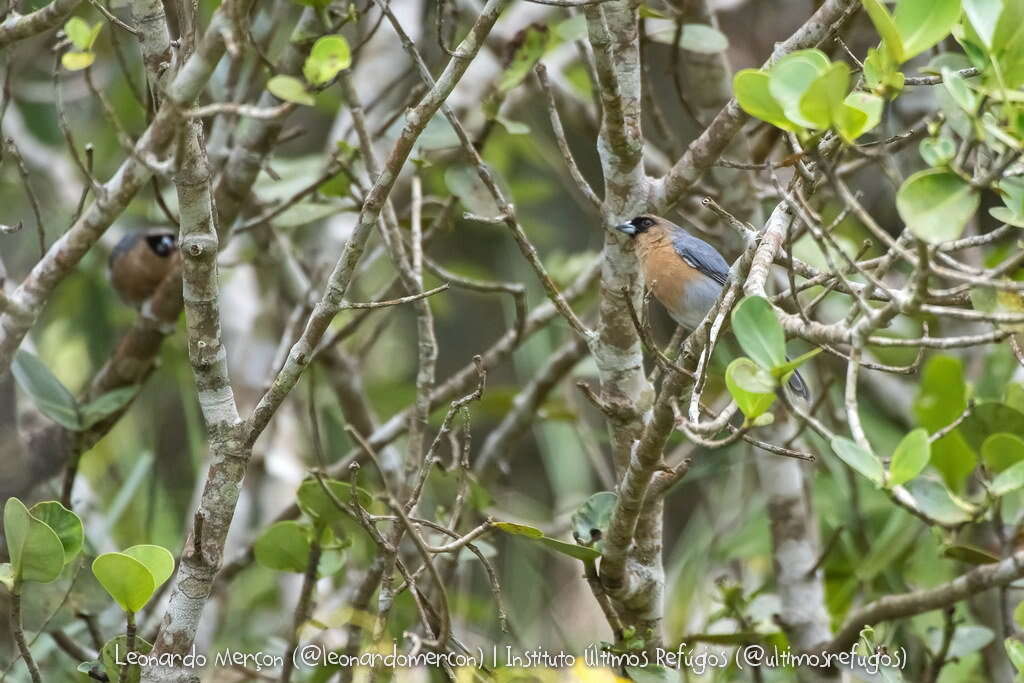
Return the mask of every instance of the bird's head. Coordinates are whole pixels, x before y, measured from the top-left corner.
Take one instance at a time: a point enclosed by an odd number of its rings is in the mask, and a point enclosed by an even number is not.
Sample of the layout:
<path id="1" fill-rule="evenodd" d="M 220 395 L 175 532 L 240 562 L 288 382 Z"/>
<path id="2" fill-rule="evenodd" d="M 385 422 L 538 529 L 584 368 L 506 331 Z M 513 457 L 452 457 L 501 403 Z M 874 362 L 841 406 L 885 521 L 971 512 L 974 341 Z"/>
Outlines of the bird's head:
<path id="1" fill-rule="evenodd" d="M 641 214 L 627 222 L 615 226 L 615 229 L 625 234 L 634 239 L 641 238 L 656 238 L 668 231 L 671 225 L 665 220 L 657 216 L 649 214 Z"/>

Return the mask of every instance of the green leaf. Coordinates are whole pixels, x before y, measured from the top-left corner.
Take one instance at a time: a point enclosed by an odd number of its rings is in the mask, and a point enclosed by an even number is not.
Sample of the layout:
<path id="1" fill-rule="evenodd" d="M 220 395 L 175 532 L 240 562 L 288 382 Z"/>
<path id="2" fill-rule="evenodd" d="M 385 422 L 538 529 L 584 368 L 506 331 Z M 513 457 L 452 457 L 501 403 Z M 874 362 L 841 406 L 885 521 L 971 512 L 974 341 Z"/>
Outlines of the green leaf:
<path id="1" fill-rule="evenodd" d="M 592 544 L 601 540 L 606 532 L 617 502 L 617 495 L 609 490 L 593 494 L 572 516 L 571 521 L 573 535 L 581 544 Z"/>
<path id="2" fill-rule="evenodd" d="M 927 465 L 931 456 L 931 447 L 927 430 L 923 428 L 919 428 L 912 431 L 903 438 L 895 450 L 890 465 L 887 485 L 892 487 L 904 484 L 920 474 Z"/>
<path id="3" fill-rule="evenodd" d="M 898 62 L 894 61 L 890 52 L 884 48 L 869 48 L 864 63 L 864 71 L 865 85 L 874 93 L 890 98 L 894 97 L 902 91 L 905 83 L 905 75 L 898 70 Z"/>
<path id="4" fill-rule="evenodd" d="M 800 106 L 804 95 L 815 81 L 829 69 L 830 63 L 826 55 L 820 51 L 811 49 L 793 52 L 780 59 L 770 70 L 769 91 L 782 108 L 787 119 L 805 128 L 814 128 L 815 124 L 802 116 Z"/>
<path id="5" fill-rule="evenodd" d="M 775 400 L 776 396 L 774 392 L 777 385 L 769 373 L 758 367 L 749 358 L 737 358 L 732 361 L 727 368 L 725 376 L 727 388 L 746 418 L 751 421 L 755 420 L 767 412 Z"/>
<path id="6" fill-rule="evenodd" d="M 733 88 L 738 102 L 743 110 L 748 114 L 784 130 L 795 131 L 800 127 L 788 121 L 781 106 L 773 97 L 769 88 L 770 77 L 768 73 L 757 69 L 744 69 L 737 73 L 733 80 Z"/>
<path id="7" fill-rule="evenodd" d="M 92 27 L 84 20 L 78 17 L 72 17 L 64 24 L 64 31 L 68 38 L 78 51 L 86 51 L 90 50 L 102 26 L 101 22 L 96 27 Z"/>
<path id="8" fill-rule="evenodd" d="M 799 106 L 801 117 L 813 124 L 816 129 L 826 129 L 839 120 L 849 84 L 850 70 L 844 62 L 835 62 L 820 76 L 812 82 L 801 98 Z"/>
<path id="9" fill-rule="evenodd" d="M 998 472 L 991 487 L 992 493 L 997 496 L 1004 495 L 1024 485 L 1024 440 L 1015 435 L 1007 433 L 998 433 L 990 436 L 982 443 L 981 456 L 984 462 L 992 469 Z"/>
<path id="10" fill-rule="evenodd" d="M 1024 601 L 1020 601 L 1015 608 L 1013 614 L 1013 619 L 1018 628 L 1024 628 Z"/>
<path id="11" fill-rule="evenodd" d="M 955 103 L 969 115 L 973 115 L 976 113 L 978 104 L 978 97 L 968 84 L 964 78 L 955 70 L 947 66 L 942 66 L 941 71 L 943 79 L 943 85 Z"/>
<path id="12" fill-rule="evenodd" d="M 1012 382 L 1007 384 L 1003 395 L 1003 402 L 1012 409 L 1019 411 L 1024 411 L 1024 384 L 1017 382 Z"/>
<path id="13" fill-rule="evenodd" d="M 899 64 L 905 61 L 903 54 L 904 50 L 901 35 L 893 18 L 880 0 L 862 0 L 862 4 L 883 41 L 883 47 L 888 53 L 893 62 Z"/>
<path id="14" fill-rule="evenodd" d="M 139 683 L 141 676 L 141 669 L 139 664 L 133 664 L 128 667 L 126 678 L 123 682 L 120 676 L 122 665 L 118 662 L 123 662 L 127 651 L 127 637 L 122 634 L 108 641 L 103 647 L 100 654 L 101 664 L 111 683 Z M 152 651 L 152 644 L 136 634 L 134 651 L 138 653 L 147 654 Z"/>
<path id="15" fill-rule="evenodd" d="M 593 548 L 563 541 L 545 536 L 538 540 L 546 547 L 567 556 L 584 561 L 590 561 L 600 559 L 601 553 Z"/>
<path id="16" fill-rule="evenodd" d="M 95 59 L 95 53 L 91 52 L 67 52 L 62 55 L 61 62 L 64 67 L 70 71 L 76 71 L 86 69 L 94 63 Z"/>
<path id="17" fill-rule="evenodd" d="M 333 80 L 339 72 L 351 66 L 351 54 L 349 44 L 343 36 L 337 35 L 321 36 L 313 45 L 303 67 L 303 74 L 309 84 L 316 86 L 322 86 Z"/>
<path id="18" fill-rule="evenodd" d="M 81 406 L 80 412 L 83 429 L 87 429 L 116 414 L 132 401 L 140 389 L 136 384 L 106 392 L 95 399 Z"/>
<path id="19" fill-rule="evenodd" d="M 125 612 L 138 612 L 153 596 L 156 586 L 154 575 L 144 564 L 135 558 L 126 554 L 114 552 L 100 555 L 93 561 L 92 567 L 93 573 L 101 585 Z"/>
<path id="20" fill-rule="evenodd" d="M 13 375 L 20 388 L 31 397 L 37 407 L 45 415 L 67 429 L 77 431 L 81 429 L 81 423 L 77 401 L 71 393 L 38 357 L 27 351 L 20 349 L 16 352 L 12 367 Z"/>
<path id="21" fill-rule="evenodd" d="M 963 10 L 977 36 L 985 47 L 992 48 L 997 26 L 1003 9 L 1003 0 L 963 0 Z"/>
<path id="22" fill-rule="evenodd" d="M 851 144 L 862 135 L 874 129 L 880 122 L 884 104 L 884 99 L 877 95 L 860 91 L 854 91 L 847 96 L 837 114 L 834 124 L 844 140 Z"/>
<path id="23" fill-rule="evenodd" d="M 141 563 L 151 573 L 154 583 L 154 590 L 160 587 L 173 573 L 175 564 L 173 555 L 166 548 L 156 545 L 143 544 L 130 547 L 121 552 L 125 555 L 131 557 Z"/>
<path id="24" fill-rule="evenodd" d="M 956 146 L 953 140 L 945 136 L 936 138 L 927 138 L 921 141 L 919 145 L 919 152 L 922 158 L 929 166 L 938 167 L 945 166 L 956 157 Z"/>
<path id="25" fill-rule="evenodd" d="M 932 244 L 936 244 L 960 238 L 966 225 L 976 212 L 980 201 L 979 193 L 967 182 L 954 173 L 943 169 L 929 169 L 913 174 L 904 182 L 897 194 L 897 209 L 903 221 L 916 237 Z"/>
<path id="26" fill-rule="evenodd" d="M 332 499 L 325 492 L 319 481 L 314 478 L 308 478 L 300 486 L 297 493 L 297 503 L 301 511 L 316 524 L 328 525 L 337 530 L 339 525 L 350 517 L 344 510 L 339 509 Z M 340 481 L 332 479 L 325 479 L 324 483 L 339 502 L 346 504 L 352 502 L 352 487 L 350 483 Z M 358 489 L 357 493 L 359 504 L 366 509 L 372 502 L 372 495 L 363 489 Z"/>
<path id="27" fill-rule="evenodd" d="M 705 54 L 715 54 L 725 51 L 729 46 L 728 38 L 718 30 L 710 26 L 702 24 L 683 24 L 678 44 L 682 49 L 693 52 Z"/>
<path id="28" fill-rule="evenodd" d="M 541 24 L 532 24 L 524 30 L 509 62 L 497 85 L 498 92 L 505 93 L 518 86 L 527 76 L 547 50 L 551 38 L 548 26 Z"/>
<path id="29" fill-rule="evenodd" d="M 976 565 L 992 564 L 1001 561 L 999 557 L 981 548 L 969 545 L 961 544 L 950 546 L 944 549 L 943 556 L 952 559 Z"/>
<path id="30" fill-rule="evenodd" d="M 946 355 L 934 355 L 925 363 L 919 386 L 919 391 L 913 405 L 914 415 L 921 425 L 933 433 L 943 429 L 960 417 L 967 405 L 967 387 L 965 382 L 962 362 L 957 358 Z M 959 491 L 966 478 L 974 469 L 976 462 L 975 450 L 969 445 L 960 429 L 956 429 L 932 444 L 931 465 L 941 472 L 948 486 Z"/>
<path id="31" fill-rule="evenodd" d="M 18 498 L 12 497 L 7 500 L 4 509 L 4 532 L 11 561 L 12 573 L 15 581 L 26 581 L 42 583 L 50 583 L 58 578 L 64 566 L 64 547 L 56 532 L 45 523 L 34 517 Z"/>
<path id="32" fill-rule="evenodd" d="M 543 532 L 535 527 L 509 522 L 499 521 L 494 523 L 494 527 L 506 533 L 538 539 L 544 537 Z"/>
<path id="33" fill-rule="evenodd" d="M 1011 465 L 997 475 L 989 489 L 994 496 L 1003 496 L 1024 486 L 1024 459 L 1014 465 Z M 1019 446 L 1024 450 L 1024 442 L 1012 435 L 1010 439 L 1016 439 Z M 1004 434 L 999 436 L 1009 436 L 1008 434 Z"/>
<path id="34" fill-rule="evenodd" d="M 831 441 L 831 446 L 836 455 L 857 472 L 872 481 L 877 486 L 882 487 L 884 480 L 884 468 L 878 457 L 847 438 L 836 436 Z"/>
<path id="35" fill-rule="evenodd" d="M 901 0 L 897 5 L 892 18 L 901 39 L 903 61 L 908 60 L 932 47 L 948 36 L 961 15 L 961 0 Z"/>
<path id="36" fill-rule="evenodd" d="M 256 560 L 263 566 L 273 570 L 303 573 L 309 563 L 310 543 L 307 526 L 292 520 L 275 522 L 263 532 L 256 541 L 253 548 Z"/>
<path id="37" fill-rule="evenodd" d="M 104 26 L 103 22 L 98 22 L 90 28 L 90 33 L 88 39 L 88 45 L 87 49 L 91 50 L 95 43 Z"/>
<path id="38" fill-rule="evenodd" d="M 1024 227 L 1024 178 L 1016 177 L 1008 177 L 1001 180 L 997 185 L 1004 207 L 995 207 L 989 210 L 991 215 L 1002 222 L 1017 227 Z"/>
<path id="39" fill-rule="evenodd" d="M 267 82 L 266 87 L 268 91 L 281 100 L 307 106 L 313 106 L 315 103 L 313 96 L 307 91 L 305 85 L 298 79 L 294 77 L 286 75 L 278 75 L 273 77 Z"/>
<path id="40" fill-rule="evenodd" d="M 924 477 L 919 477 L 906 484 L 908 490 L 920 509 L 928 516 L 944 524 L 953 525 L 961 524 L 971 521 L 977 511 L 975 507 L 964 501 L 953 494 L 943 484 Z"/>
<path id="41" fill-rule="evenodd" d="M 732 311 L 731 318 L 733 330 L 744 352 L 761 368 L 768 370 L 786 364 L 785 339 L 784 332 L 776 317 L 771 305 L 767 300 L 759 296 L 751 296 L 743 299 Z"/>
<path id="42" fill-rule="evenodd" d="M 595 560 L 601 557 L 600 551 L 585 546 L 568 543 L 545 536 L 541 530 L 531 526 L 507 522 L 495 522 L 494 527 L 504 532 L 537 541 L 548 548 L 577 559 L 584 560 Z"/>
<path id="43" fill-rule="evenodd" d="M 62 563 L 67 564 L 82 550 L 84 539 L 84 532 L 81 519 L 75 513 L 56 501 L 44 501 L 35 504 L 29 511 L 32 516 L 41 521 L 51 528 L 57 536 L 62 544 L 64 558 Z"/>
<path id="44" fill-rule="evenodd" d="M 1024 673 L 1024 644 L 1012 637 L 1004 639 L 1004 646 L 1011 661 L 1018 674 Z"/>

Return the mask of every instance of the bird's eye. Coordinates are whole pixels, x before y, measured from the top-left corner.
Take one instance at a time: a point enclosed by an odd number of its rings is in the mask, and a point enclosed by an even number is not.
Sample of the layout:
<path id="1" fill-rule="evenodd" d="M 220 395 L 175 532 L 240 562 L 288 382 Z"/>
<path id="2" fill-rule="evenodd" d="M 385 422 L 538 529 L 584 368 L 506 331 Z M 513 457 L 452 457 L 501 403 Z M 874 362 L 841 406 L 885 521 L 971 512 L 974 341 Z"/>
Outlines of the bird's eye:
<path id="1" fill-rule="evenodd" d="M 175 240 L 173 235 L 151 235 L 147 237 L 147 242 L 154 253 L 161 257 L 167 257 L 174 251 L 175 245 Z"/>
<path id="2" fill-rule="evenodd" d="M 643 217 L 640 222 L 641 227 L 648 228 L 655 224 L 651 218 Z"/>

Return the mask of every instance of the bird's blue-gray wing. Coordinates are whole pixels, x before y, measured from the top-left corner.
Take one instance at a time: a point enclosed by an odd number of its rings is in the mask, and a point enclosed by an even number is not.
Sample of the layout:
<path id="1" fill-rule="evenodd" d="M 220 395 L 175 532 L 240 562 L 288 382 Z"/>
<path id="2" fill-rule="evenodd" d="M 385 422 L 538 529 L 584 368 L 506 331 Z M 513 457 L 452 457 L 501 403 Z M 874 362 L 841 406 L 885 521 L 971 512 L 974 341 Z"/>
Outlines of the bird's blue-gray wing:
<path id="1" fill-rule="evenodd" d="M 672 244 L 677 254 L 689 265 L 724 286 L 729 279 L 729 265 L 717 250 L 709 244 L 681 230 L 673 231 Z"/>

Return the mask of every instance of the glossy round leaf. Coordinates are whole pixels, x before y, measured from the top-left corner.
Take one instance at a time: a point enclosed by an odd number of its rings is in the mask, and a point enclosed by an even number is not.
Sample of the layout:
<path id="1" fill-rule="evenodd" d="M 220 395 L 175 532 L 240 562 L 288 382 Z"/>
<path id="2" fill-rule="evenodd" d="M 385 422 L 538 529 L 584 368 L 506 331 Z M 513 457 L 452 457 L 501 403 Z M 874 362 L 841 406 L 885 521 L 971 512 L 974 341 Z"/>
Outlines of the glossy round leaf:
<path id="1" fill-rule="evenodd" d="M 975 33 L 985 46 L 991 48 L 997 27 L 1003 8 L 1003 0 L 963 0 L 963 11 Z"/>
<path id="2" fill-rule="evenodd" d="M 267 90 L 281 100 L 302 105 L 313 106 L 315 103 L 313 96 L 307 91 L 305 85 L 298 79 L 294 77 L 286 75 L 278 75 L 271 78 L 267 83 Z"/>
<path id="3" fill-rule="evenodd" d="M 8 550 L 11 560 L 12 573 L 15 580 L 43 583 L 50 583 L 58 578 L 64 566 L 64 547 L 56 532 L 43 522 L 35 518 L 18 498 L 12 497 L 7 500 L 4 509 L 4 529 Z"/>
<path id="4" fill-rule="evenodd" d="M 72 17 L 64 24 L 64 31 L 68 38 L 77 50 L 84 51 L 90 50 L 99 32 L 98 29 L 102 28 L 102 23 L 98 23 L 97 27 L 92 27 L 84 20 L 79 17 Z"/>
<path id="5" fill-rule="evenodd" d="M 901 39 L 904 62 L 934 46 L 948 36 L 961 15 L 961 0 L 900 0 L 895 9 L 892 18 Z"/>
<path id="6" fill-rule="evenodd" d="M 956 156 L 956 147 L 954 141 L 947 137 L 943 136 L 938 138 L 927 138 L 921 141 L 919 145 L 919 152 L 923 160 L 931 167 L 938 167 L 947 165 Z"/>
<path id="7" fill-rule="evenodd" d="M 61 60 L 62 65 L 69 71 L 77 71 L 85 69 L 91 66 L 95 60 L 95 53 L 90 51 L 85 52 L 68 52 L 63 54 Z"/>
<path id="8" fill-rule="evenodd" d="M 81 520 L 76 514 L 56 501 L 44 501 L 35 504 L 29 511 L 32 516 L 47 524 L 56 534 L 61 542 L 64 553 L 64 564 L 68 563 L 81 551 L 84 540 L 84 532 Z"/>
<path id="9" fill-rule="evenodd" d="M 811 83 L 801 98 L 799 106 L 801 116 L 819 130 L 828 128 L 839 121 L 849 85 L 850 71 L 849 67 L 843 62 L 835 62 L 830 65 L 826 71 Z"/>
<path id="10" fill-rule="evenodd" d="M 967 182 L 951 171 L 939 169 L 928 169 L 914 174 L 905 181 L 897 195 L 897 209 L 903 221 L 916 237 L 932 244 L 937 244 L 959 238 L 969 220 L 974 216 L 980 201 L 979 193 Z"/>
<path id="11" fill-rule="evenodd" d="M 884 471 L 881 461 L 872 453 L 849 439 L 842 437 L 833 437 L 831 444 L 832 450 L 848 465 L 857 472 L 879 486 L 883 485 Z"/>
<path id="12" fill-rule="evenodd" d="M 315 86 L 325 85 L 335 78 L 339 72 L 351 66 L 351 54 L 349 44 L 343 36 L 337 35 L 321 36 L 313 45 L 303 67 L 303 75 L 309 83 Z"/>
<path id="13" fill-rule="evenodd" d="M 297 502 L 299 507 L 305 515 L 315 522 L 332 525 L 350 516 L 348 512 L 339 508 L 323 489 L 319 481 L 314 478 L 305 480 L 300 486 L 297 495 Z M 324 483 L 341 504 L 349 504 L 352 500 L 352 487 L 350 483 L 331 479 L 325 479 Z M 358 500 L 360 505 L 365 508 L 371 504 L 372 498 L 368 491 L 358 489 Z"/>
<path id="14" fill-rule="evenodd" d="M 889 478 L 887 483 L 890 487 L 904 484 L 920 474 L 927 465 L 931 456 L 931 447 L 927 430 L 920 427 L 908 433 L 899 443 L 893 454 L 889 470 Z"/>
<path id="15" fill-rule="evenodd" d="M 167 549 L 156 545 L 143 544 L 130 547 L 122 552 L 143 564 L 152 574 L 155 588 L 159 588 L 174 572 L 174 557 Z"/>
<path id="16" fill-rule="evenodd" d="M 861 0 L 864 7 L 882 40 L 884 49 L 888 52 L 894 62 L 898 64 L 904 62 L 902 38 L 893 18 L 880 0 Z"/>
<path id="17" fill-rule="evenodd" d="M 256 541 L 253 548 L 256 560 L 265 567 L 275 570 L 301 573 L 305 571 L 309 561 L 310 550 L 309 531 L 308 527 L 298 522 L 289 520 L 277 522 L 266 529 Z"/>
<path id="18" fill-rule="evenodd" d="M 93 572 L 100 584 L 125 612 L 137 612 L 146 605 L 153 595 L 156 587 L 154 576 L 146 566 L 135 558 L 125 554 L 116 552 L 102 554 L 95 559 L 92 565 Z"/>
<path id="19" fill-rule="evenodd" d="M 919 508 L 928 516 L 944 524 L 953 525 L 969 522 L 977 510 L 968 503 L 957 497 L 942 484 L 925 477 L 919 477 L 907 484 L 907 488 Z"/>
<path id="20" fill-rule="evenodd" d="M 956 104 L 968 114 L 973 115 L 976 111 L 978 103 L 978 97 L 959 73 L 947 66 L 942 66 L 941 71 L 943 79 L 943 86 Z"/>
<path id="21" fill-rule="evenodd" d="M 801 114 L 800 105 L 804 95 L 815 81 L 829 69 L 830 63 L 826 55 L 818 50 L 802 50 L 784 56 L 770 69 L 769 91 L 785 112 L 786 118 L 794 123 L 807 128 L 815 127 L 813 122 L 809 121 Z"/>
<path id="22" fill-rule="evenodd" d="M 835 125 L 840 134 L 848 143 L 852 143 L 862 135 L 872 130 L 880 123 L 884 100 L 877 95 L 860 91 L 854 91 L 847 96 L 837 114 Z"/>
<path id="23" fill-rule="evenodd" d="M 749 358 L 738 358 L 733 360 L 727 368 L 725 376 L 727 388 L 746 418 L 750 420 L 756 420 L 768 411 L 776 398 L 774 391 L 776 384 L 771 375 L 758 367 Z"/>
<path id="24" fill-rule="evenodd" d="M 761 296 L 751 296 L 743 299 L 732 311 L 731 318 L 733 330 L 745 354 L 762 368 L 768 370 L 786 363 L 785 340 L 784 332 L 769 302 Z"/>
<path id="25" fill-rule="evenodd" d="M 1024 462 L 1024 439 L 1014 434 L 1008 433 L 996 433 L 988 436 L 981 445 L 981 456 L 987 467 L 1000 475 L 1019 465 Z"/>
<path id="26" fill-rule="evenodd" d="M 993 495 L 998 496 L 1002 496 L 1024 487 L 1024 461 L 1020 461 L 999 473 L 993 480 L 990 489 Z M 1020 445 L 1024 448 L 1024 441 Z"/>
<path id="27" fill-rule="evenodd" d="M 770 91 L 769 86 L 770 77 L 768 73 L 760 70 L 752 69 L 745 69 L 736 74 L 733 81 L 733 88 L 738 102 L 743 110 L 748 114 L 784 130 L 795 131 L 800 127 L 788 120 L 780 104 L 775 100 Z"/>

